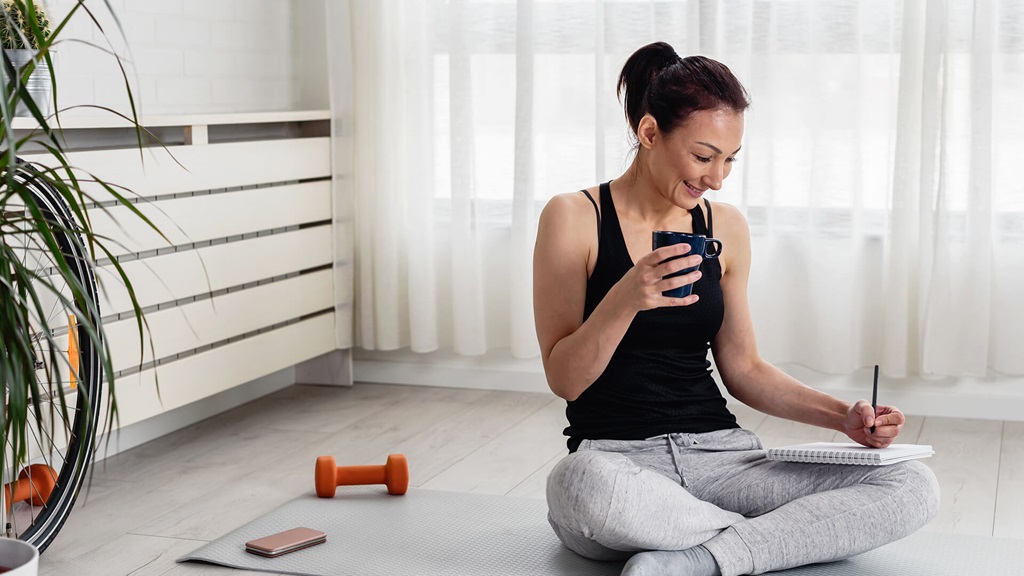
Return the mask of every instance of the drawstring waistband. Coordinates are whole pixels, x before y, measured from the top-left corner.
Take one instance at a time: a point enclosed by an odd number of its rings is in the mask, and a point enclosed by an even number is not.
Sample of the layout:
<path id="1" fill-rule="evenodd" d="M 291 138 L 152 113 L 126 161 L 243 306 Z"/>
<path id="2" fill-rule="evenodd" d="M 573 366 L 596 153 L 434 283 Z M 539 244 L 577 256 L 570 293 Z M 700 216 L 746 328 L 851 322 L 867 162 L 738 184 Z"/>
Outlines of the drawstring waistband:
<path id="1" fill-rule="evenodd" d="M 699 443 L 693 434 L 681 433 L 673 433 L 665 435 L 668 444 L 672 455 L 674 465 L 681 479 L 682 487 L 687 487 L 689 482 L 684 473 L 681 462 L 681 448 L 686 448 Z"/>

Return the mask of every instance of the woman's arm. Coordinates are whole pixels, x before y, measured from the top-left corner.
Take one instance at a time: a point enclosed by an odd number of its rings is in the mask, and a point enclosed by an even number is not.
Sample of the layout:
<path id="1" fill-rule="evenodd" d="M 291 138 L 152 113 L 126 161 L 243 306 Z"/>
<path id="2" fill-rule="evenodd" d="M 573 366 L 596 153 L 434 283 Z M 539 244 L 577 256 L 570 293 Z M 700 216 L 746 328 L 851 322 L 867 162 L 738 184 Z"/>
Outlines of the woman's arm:
<path id="1" fill-rule="evenodd" d="M 595 261 L 598 248 L 595 213 L 592 205 L 581 193 L 557 195 L 547 204 L 540 217 L 534 256 L 534 315 L 544 368 L 549 386 L 555 394 L 567 400 L 574 400 L 595 381 L 604 370 L 637 312 L 657 306 L 686 305 L 696 301 L 696 296 L 682 299 L 661 296 L 661 291 L 696 281 L 700 273 L 662 280 L 663 276 L 699 263 L 699 257 L 680 258 L 660 265 L 662 260 L 685 253 L 690 248 L 686 244 L 664 247 L 646 255 L 610 290 L 587 320 L 583 322 L 589 263 Z"/>
<path id="2" fill-rule="evenodd" d="M 589 257 L 592 249 L 596 258 L 597 243 L 595 228 L 596 217 L 590 204 L 582 195 L 565 194 L 552 198 L 541 213 L 534 254 L 534 316 L 545 372 L 549 386 L 555 394 L 567 400 L 574 400 L 600 375 L 632 320 L 633 314 L 627 307 L 614 302 L 616 295 L 613 289 L 587 321 L 583 322 Z M 590 209 L 589 228 L 583 225 L 587 219 L 584 215 L 586 208 Z M 588 228 L 593 240 L 586 238 Z"/>
<path id="3" fill-rule="evenodd" d="M 721 281 L 725 310 L 723 324 L 712 345 L 713 354 L 724 384 L 733 397 L 758 410 L 774 416 L 843 432 L 860 443 L 873 446 L 887 446 L 898 434 L 905 418 L 896 408 L 879 406 L 877 423 L 870 404 L 863 400 L 852 404 L 808 387 L 759 357 L 749 307 L 747 293 L 751 255 L 749 228 L 741 213 L 732 206 L 716 203 L 715 212 L 719 238 L 723 241 L 723 255 L 728 255 L 728 265 Z M 876 426 L 875 434 L 867 431 L 872 425 Z"/>

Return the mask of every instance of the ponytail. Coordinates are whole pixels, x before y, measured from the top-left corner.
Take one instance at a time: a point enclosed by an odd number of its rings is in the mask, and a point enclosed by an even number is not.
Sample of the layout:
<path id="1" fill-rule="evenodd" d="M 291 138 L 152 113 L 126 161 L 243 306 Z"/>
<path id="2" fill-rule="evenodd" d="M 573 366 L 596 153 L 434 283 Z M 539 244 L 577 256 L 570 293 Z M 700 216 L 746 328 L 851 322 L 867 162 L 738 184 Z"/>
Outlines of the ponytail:
<path id="1" fill-rule="evenodd" d="M 651 114 L 658 123 L 659 130 L 665 133 L 670 132 L 686 121 L 696 111 L 724 108 L 740 113 L 751 105 L 746 91 L 726 65 L 703 56 L 681 58 L 668 43 L 656 42 L 642 47 L 632 54 L 626 62 L 620 74 L 617 87 L 617 95 L 623 103 L 626 117 L 635 136 L 640 121 L 645 114 Z"/>

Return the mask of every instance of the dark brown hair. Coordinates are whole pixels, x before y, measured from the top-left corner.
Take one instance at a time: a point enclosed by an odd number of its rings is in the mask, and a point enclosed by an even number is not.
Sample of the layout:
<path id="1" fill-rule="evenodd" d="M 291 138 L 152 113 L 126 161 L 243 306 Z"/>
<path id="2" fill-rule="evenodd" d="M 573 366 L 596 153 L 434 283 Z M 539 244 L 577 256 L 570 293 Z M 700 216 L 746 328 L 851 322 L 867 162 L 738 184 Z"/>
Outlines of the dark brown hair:
<path id="1" fill-rule="evenodd" d="M 747 92 L 725 64 L 703 56 L 690 56 L 682 59 L 668 43 L 656 42 L 642 47 L 632 54 L 626 62 L 619 76 L 617 94 L 623 102 L 626 116 L 635 136 L 640 120 L 648 113 L 653 116 L 662 132 L 669 133 L 687 120 L 696 111 L 724 108 L 740 113 L 751 105 Z"/>

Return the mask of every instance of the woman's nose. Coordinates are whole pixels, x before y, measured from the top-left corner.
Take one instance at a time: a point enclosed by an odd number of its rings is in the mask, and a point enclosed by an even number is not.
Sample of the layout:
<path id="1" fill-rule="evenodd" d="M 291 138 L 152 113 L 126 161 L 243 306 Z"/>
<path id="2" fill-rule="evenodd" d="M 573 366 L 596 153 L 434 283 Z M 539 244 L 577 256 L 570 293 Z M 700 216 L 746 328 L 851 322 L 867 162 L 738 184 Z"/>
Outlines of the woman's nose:
<path id="1" fill-rule="evenodd" d="M 709 170 L 702 179 L 707 187 L 714 190 L 720 190 L 724 177 L 724 166 L 718 165 L 716 163 L 709 168 Z"/>

